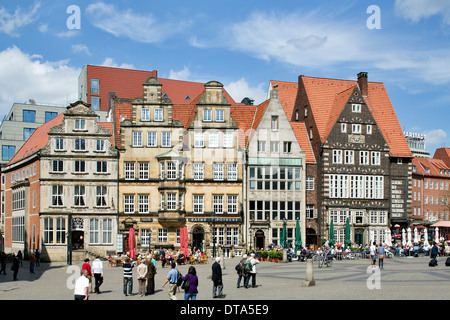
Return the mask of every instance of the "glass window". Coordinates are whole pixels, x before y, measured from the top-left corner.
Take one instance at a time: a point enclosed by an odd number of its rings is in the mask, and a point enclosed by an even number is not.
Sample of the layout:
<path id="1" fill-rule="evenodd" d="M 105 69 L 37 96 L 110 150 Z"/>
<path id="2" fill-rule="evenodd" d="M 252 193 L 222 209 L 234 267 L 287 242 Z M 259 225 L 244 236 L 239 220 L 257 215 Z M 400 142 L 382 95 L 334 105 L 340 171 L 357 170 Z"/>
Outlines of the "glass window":
<path id="1" fill-rule="evenodd" d="M 156 147 L 157 145 L 157 132 L 148 132 L 147 137 L 147 146 L 150 147 Z"/>
<path id="2" fill-rule="evenodd" d="M 75 119 L 75 130 L 85 130 L 86 126 L 86 124 L 85 119 Z"/>
<path id="3" fill-rule="evenodd" d="M 34 128 L 24 128 L 23 131 L 23 140 L 26 141 L 32 134 L 35 130 Z"/>
<path id="4" fill-rule="evenodd" d="M 224 110 L 216 110 L 215 114 L 216 116 L 216 122 L 222 122 L 226 121 L 224 119 Z"/>
<path id="5" fill-rule="evenodd" d="M 36 111 L 32 110 L 23 110 L 23 122 L 30 122 L 34 123 L 36 119 L 35 120 L 36 115 Z"/>
<path id="6" fill-rule="evenodd" d="M 171 145 L 171 132 L 162 132 L 162 142 L 161 146 L 164 147 L 170 147 Z"/>
<path id="7" fill-rule="evenodd" d="M 212 110 L 203 110 L 203 121 L 212 121 Z"/>
<path id="8" fill-rule="evenodd" d="M 150 109 L 148 108 L 142 108 L 141 111 L 141 121 L 150 121 Z"/>
<path id="9" fill-rule="evenodd" d="M 15 153 L 15 146 L 2 145 L 2 159 L 3 161 L 7 161 L 11 160 Z"/>
<path id="10" fill-rule="evenodd" d="M 161 108 L 156 108 L 154 112 L 155 121 L 163 121 L 163 109 Z"/>
<path id="11" fill-rule="evenodd" d="M 92 96 L 91 99 L 91 110 L 97 111 L 100 110 L 100 97 L 98 97 Z"/>
<path id="12" fill-rule="evenodd" d="M 99 94 L 99 79 L 91 79 L 91 94 Z"/>

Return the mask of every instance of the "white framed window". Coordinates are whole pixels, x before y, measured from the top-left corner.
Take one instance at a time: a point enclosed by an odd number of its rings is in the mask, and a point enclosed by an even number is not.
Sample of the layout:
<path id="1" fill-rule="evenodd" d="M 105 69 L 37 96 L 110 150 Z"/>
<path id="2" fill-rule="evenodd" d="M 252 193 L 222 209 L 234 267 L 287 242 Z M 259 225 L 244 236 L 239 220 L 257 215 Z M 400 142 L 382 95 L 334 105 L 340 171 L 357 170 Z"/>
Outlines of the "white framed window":
<path id="1" fill-rule="evenodd" d="M 77 130 L 86 130 L 86 123 L 85 119 L 75 119 L 75 124 L 74 129 Z"/>
<path id="2" fill-rule="evenodd" d="M 96 186 L 96 206 L 99 207 L 106 207 L 107 205 L 107 186 Z"/>
<path id="3" fill-rule="evenodd" d="M 166 229 L 158 229 L 158 242 L 161 243 L 167 243 L 168 241 L 168 230 Z"/>
<path id="4" fill-rule="evenodd" d="M 232 164 L 227 164 L 227 180 L 234 181 L 238 180 L 237 179 L 237 163 L 230 163 Z"/>
<path id="5" fill-rule="evenodd" d="M 52 206 L 63 206 L 63 186 L 61 185 L 53 185 L 52 188 Z"/>
<path id="6" fill-rule="evenodd" d="M 223 122 L 225 121 L 224 116 L 224 110 L 220 109 L 219 109 L 215 111 L 215 115 L 216 117 L 215 121 L 218 122 Z"/>
<path id="7" fill-rule="evenodd" d="M 361 124 L 352 124 L 352 133 L 355 134 L 361 134 Z"/>
<path id="8" fill-rule="evenodd" d="M 166 194 L 167 196 L 167 210 L 176 210 L 177 208 L 177 193 L 170 193 L 170 192 Z"/>
<path id="9" fill-rule="evenodd" d="M 105 160 L 100 160 L 96 162 L 96 173 L 107 173 L 108 171 L 108 162 Z"/>
<path id="10" fill-rule="evenodd" d="M 214 163 L 213 167 L 214 175 L 214 180 L 223 180 L 223 163 Z"/>
<path id="11" fill-rule="evenodd" d="M 206 109 L 204 110 L 203 111 L 203 121 L 208 122 L 212 121 L 212 110 L 210 109 Z"/>
<path id="12" fill-rule="evenodd" d="M 142 108 L 141 111 L 141 121 L 150 121 L 150 109 L 148 108 Z"/>
<path id="13" fill-rule="evenodd" d="M 139 180 L 148 180 L 149 178 L 149 163 L 147 162 L 139 162 Z"/>
<path id="14" fill-rule="evenodd" d="M 86 144 L 85 139 L 81 138 L 76 138 L 75 141 L 75 151 L 82 151 L 86 150 Z"/>
<path id="15" fill-rule="evenodd" d="M 333 163 L 336 164 L 342 164 L 342 150 L 333 150 Z"/>
<path id="16" fill-rule="evenodd" d="M 96 142 L 96 151 L 99 152 L 104 152 L 105 150 L 105 140 L 103 139 L 97 139 Z"/>
<path id="17" fill-rule="evenodd" d="M 153 131 L 149 131 L 151 132 L 147 132 L 147 146 L 150 147 L 156 147 L 157 145 L 157 132 Z"/>
<path id="18" fill-rule="evenodd" d="M 169 131 L 167 132 L 162 132 L 162 137 L 161 146 L 164 147 L 171 147 L 171 132 Z"/>
<path id="19" fill-rule="evenodd" d="M 259 152 L 265 152 L 266 150 L 265 145 L 266 147 L 266 142 L 264 141 L 258 141 L 257 150 Z"/>
<path id="20" fill-rule="evenodd" d="M 134 200 L 134 195 L 124 195 L 124 213 L 134 213 L 135 211 L 134 205 L 135 206 Z"/>
<path id="21" fill-rule="evenodd" d="M 154 121 L 162 121 L 164 120 L 163 109 L 161 108 L 155 108 L 154 113 Z"/>
<path id="22" fill-rule="evenodd" d="M 373 151 L 372 153 L 371 151 L 371 161 L 372 165 L 380 165 L 381 163 L 381 154 L 382 153 Z"/>
<path id="23" fill-rule="evenodd" d="M 292 142 L 290 141 L 284 141 L 283 144 L 283 152 L 286 153 L 291 153 L 292 149 Z"/>
<path id="24" fill-rule="evenodd" d="M 345 154 L 344 161 L 345 164 L 354 164 L 354 151 L 352 150 L 345 150 Z"/>
<path id="25" fill-rule="evenodd" d="M 134 162 L 125 162 L 125 180 L 131 180 L 135 179 L 135 166 Z"/>
<path id="26" fill-rule="evenodd" d="M 231 132 L 224 132 L 223 137 L 223 147 L 225 148 L 229 148 L 233 147 L 233 133 Z"/>
<path id="27" fill-rule="evenodd" d="M 85 160 L 75 160 L 74 163 L 74 172 L 77 173 L 84 173 L 86 168 L 85 167 Z"/>
<path id="28" fill-rule="evenodd" d="M 367 125 L 366 128 L 366 134 L 372 134 L 372 125 Z"/>
<path id="29" fill-rule="evenodd" d="M 133 147 L 141 147 L 143 146 L 142 133 L 141 131 L 133 131 L 133 142 L 132 140 Z"/>
<path id="30" fill-rule="evenodd" d="M 360 165 L 368 165 L 370 164 L 369 157 L 369 152 L 367 151 L 360 151 Z"/>
<path id="31" fill-rule="evenodd" d="M 279 141 L 271 141 L 270 144 L 270 152 L 273 153 L 279 153 Z"/>
<path id="32" fill-rule="evenodd" d="M 194 147 L 204 147 L 204 136 L 203 132 L 194 132 Z"/>
<path id="33" fill-rule="evenodd" d="M 341 133 L 347 133 L 347 124 L 345 123 L 341 123 Z"/>
<path id="34" fill-rule="evenodd" d="M 52 160 L 52 172 L 56 173 L 57 172 L 61 173 L 62 172 L 64 171 L 64 167 L 63 164 L 64 164 L 63 160 L 59 159 L 57 160 Z"/>
<path id="35" fill-rule="evenodd" d="M 194 180 L 203 180 L 204 178 L 204 164 L 202 163 L 194 163 L 193 167 L 194 173 L 193 171 L 194 176 Z"/>
<path id="36" fill-rule="evenodd" d="M 272 116 L 271 119 L 271 130 L 278 130 L 278 116 Z"/>
<path id="37" fill-rule="evenodd" d="M 63 151 L 64 149 L 64 139 L 62 138 L 56 138 L 55 141 L 55 150 L 59 151 Z"/>
<path id="38" fill-rule="evenodd" d="M 236 195 L 228 195 L 227 198 L 227 213 L 230 214 L 234 214 L 238 213 L 238 196 Z"/>
<path id="39" fill-rule="evenodd" d="M 361 104 L 352 104 L 352 112 L 357 113 L 361 113 Z"/>
<path id="40" fill-rule="evenodd" d="M 218 132 L 209 132 L 209 147 L 214 148 L 215 148 L 219 147 L 218 136 Z"/>
<path id="41" fill-rule="evenodd" d="M 177 179 L 177 163 L 175 162 L 166 162 L 166 165 L 167 179 L 171 179 L 172 180 Z"/>
<path id="42" fill-rule="evenodd" d="M 113 226 L 113 220 L 110 218 L 106 218 L 102 219 L 102 243 L 105 244 L 112 244 Z"/>
<path id="43" fill-rule="evenodd" d="M 306 190 L 309 191 L 314 190 L 315 186 L 314 185 L 314 176 L 307 176 L 306 179 Z"/>
<path id="44" fill-rule="evenodd" d="M 139 195 L 138 198 L 138 212 L 141 213 L 148 213 L 149 211 L 149 196 L 148 194 L 146 195 Z"/>
<path id="45" fill-rule="evenodd" d="M 204 195 L 194 195 L 193 198 L 193 212 L 199 214 L 204 213 Z"/>
<path id="46" fill-rule="evenodd" d="M 223 195 L 213 195 L 213 212 L 216 214 L 222 214 L 223 212 Z"/>
<path id="47" fill-rule="evenodd" d="M 74 186 L 74 206 L 77 207 L 84 207 L 85 205 L 85 186 L 81 185 L 78 185 Z"/>

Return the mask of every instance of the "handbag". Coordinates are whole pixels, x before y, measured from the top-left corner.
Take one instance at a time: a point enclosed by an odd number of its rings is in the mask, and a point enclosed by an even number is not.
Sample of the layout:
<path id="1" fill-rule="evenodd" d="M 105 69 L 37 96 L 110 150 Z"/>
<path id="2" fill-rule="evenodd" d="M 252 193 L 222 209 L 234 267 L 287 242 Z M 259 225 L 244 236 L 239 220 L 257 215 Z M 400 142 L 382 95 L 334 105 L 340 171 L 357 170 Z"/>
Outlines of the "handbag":
<path id="1" fill-rule="evenodd" d="M 190 277 L 189 279 L 189 275 L 186 280 L 184 280 L 181 286 L 181 289 L 185 290 L 189 290 L 189 285 L 190 287 L 189 281 Z"/>

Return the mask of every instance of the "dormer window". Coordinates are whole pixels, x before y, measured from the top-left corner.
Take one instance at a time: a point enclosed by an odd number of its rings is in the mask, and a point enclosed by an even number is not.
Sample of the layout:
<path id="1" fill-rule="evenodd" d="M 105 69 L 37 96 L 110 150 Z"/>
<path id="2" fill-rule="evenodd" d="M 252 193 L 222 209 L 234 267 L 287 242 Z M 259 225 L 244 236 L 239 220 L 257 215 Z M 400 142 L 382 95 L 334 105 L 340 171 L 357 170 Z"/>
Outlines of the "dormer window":
<path id="1" fill-rule="evenodd" d="M 203 110 L 203 121 L 208 122 L 212 121 L 212 110 L 208 109 L 207 110 Z"/>
<path id="2" fill-rule="evenodd" d="M 86 128 L 86 126 L 85 119 L 75 119 L 75 130 L 85 130 Z"/>
<path id="3" fill-rule="evenodd" d="M 216 122 L 222 122 L 226 121 L 224 119 L 224 110 L 216 110 L 215 114 L 216 118 Z"/>

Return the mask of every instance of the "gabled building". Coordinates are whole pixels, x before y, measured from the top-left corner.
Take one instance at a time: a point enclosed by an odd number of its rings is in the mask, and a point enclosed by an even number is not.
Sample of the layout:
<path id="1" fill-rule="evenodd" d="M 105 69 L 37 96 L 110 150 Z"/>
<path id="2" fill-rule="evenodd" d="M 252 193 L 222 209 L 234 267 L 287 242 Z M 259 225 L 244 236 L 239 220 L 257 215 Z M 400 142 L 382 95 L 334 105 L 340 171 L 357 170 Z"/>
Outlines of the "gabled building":
<path id="1" fill-rule="evenodd" d="M 367 82 L 367 73 L 358 73 L 358 81 L 319 78 L 299 76 L 298 90 L 291 120 L 304 122 L 317 164 L 317 197 L 320 222 L 320 231 L 322 239 L 328 239 L 331 220 L 334 225 L 334 241 L 343 244 L 345 224 L 348 216 L 351 226 L 351 242 L 366 244 L 373 241 L 384 242 L 385 230 L 396 224 L 406 226 L 411 216 L 411 165 L 412 155 L 383 83 Z"/>
<path id="2" fill-rule="evenodd" d="M 96 253 L 106 256 L 108 252 L 114 252 L 117 233 L 117 205 L 114 201 L 117 191 L 117 153 L 112 145 L 111 132 L 107 123 L 103 126 L 97 122 L 97 114 L 81 101 L 70 105 L 67 110 L 36 129 L 26 142 L 4 168 L 5 182 L 5 250 L 8 252 L 21 250 L 26 256 L 32 251 L 39 248 L 43 260 L 60 261 L 71 261 L 73 254 L 77 260 L 85 256 L 85 251 Z M 77 252 L 84 252 L 77 258 Z"/>

